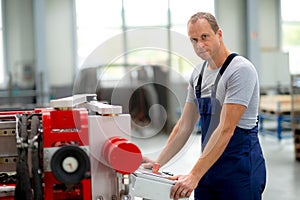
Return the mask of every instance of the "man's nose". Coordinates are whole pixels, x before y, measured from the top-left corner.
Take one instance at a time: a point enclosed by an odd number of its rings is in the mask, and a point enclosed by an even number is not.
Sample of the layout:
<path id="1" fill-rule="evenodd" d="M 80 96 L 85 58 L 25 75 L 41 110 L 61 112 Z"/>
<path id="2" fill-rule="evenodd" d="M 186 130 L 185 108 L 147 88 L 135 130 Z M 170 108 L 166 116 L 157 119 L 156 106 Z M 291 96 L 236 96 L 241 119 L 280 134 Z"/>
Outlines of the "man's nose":
<path id="1" fill-rule="evenodd" d="M 197 46 L 197 50 L 198 48 L 199 50 L 204 49 L 204 43 L 200 41 L 198 41 L 196 45 Z"/>

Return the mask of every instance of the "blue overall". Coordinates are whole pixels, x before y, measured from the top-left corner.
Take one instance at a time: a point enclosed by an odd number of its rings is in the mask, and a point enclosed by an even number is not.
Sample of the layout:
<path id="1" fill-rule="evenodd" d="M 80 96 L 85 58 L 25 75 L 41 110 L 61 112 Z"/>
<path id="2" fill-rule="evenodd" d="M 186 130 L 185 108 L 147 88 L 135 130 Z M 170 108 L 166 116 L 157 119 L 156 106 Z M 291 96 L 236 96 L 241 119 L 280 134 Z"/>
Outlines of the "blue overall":
<path id="1" fill-rule="evenodd" d="M 232 137 L 224 152 L 214 165 L 209 169 L 207 173 L 203 176 L 194 192 L 194 200 L 260 200 L 263 191 L 265 187 L 266 179 L 266 172 L 265 163 L 258 137 L 258 129 L 257 125 L 253 128 L 248 130 L 237 127 L 236 128 Z M 216 91 L 218 82 L 223 73 L 230 62 L 236 54 L 231 54 L 227 59 L 221 69 L 216 79 L 210 98 L 201 98 L 201 87 L 203 72 L 205 65 L 203 65 L 196 88 L 196 94 L 198 102 L 201 123 L 202 139 L 202 152 L 211 135 L 219 123 L 220 119 L 220 114 L 222 106 L 216 97 Z"/>

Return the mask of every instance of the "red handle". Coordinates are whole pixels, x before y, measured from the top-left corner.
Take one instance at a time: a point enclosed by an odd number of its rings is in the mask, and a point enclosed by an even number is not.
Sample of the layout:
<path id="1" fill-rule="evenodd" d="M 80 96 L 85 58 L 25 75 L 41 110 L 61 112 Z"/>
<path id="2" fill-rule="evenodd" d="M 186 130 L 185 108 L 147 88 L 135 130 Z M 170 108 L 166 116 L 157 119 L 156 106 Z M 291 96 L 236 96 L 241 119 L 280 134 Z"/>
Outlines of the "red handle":
<path id="1" fill-rule="evenodd" d="M 109 139 L 108 139 L 104 145 L 102 150 L 102 154 L 105 161 L 106 161 L 109 166 L 118 172 L 124 174 L 128 174 L 132 173 L 138 169 L 142 162 L 142 155 L 140 150 L 136 145 L 129 141 L 125 138 L 119 137 L 113 137 Z"/>

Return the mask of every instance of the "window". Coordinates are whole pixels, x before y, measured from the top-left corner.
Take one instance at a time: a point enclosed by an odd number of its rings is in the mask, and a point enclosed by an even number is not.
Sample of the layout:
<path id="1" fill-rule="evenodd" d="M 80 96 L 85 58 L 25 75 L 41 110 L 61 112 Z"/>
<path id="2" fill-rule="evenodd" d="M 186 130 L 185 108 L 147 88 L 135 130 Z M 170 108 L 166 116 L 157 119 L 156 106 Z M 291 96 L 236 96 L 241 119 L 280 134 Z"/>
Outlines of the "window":
<path id="1" fill-rule="evenodd" d="M 291 73 L 296 74 L 300 74 L 300 56 L 299 58 L 300 52 L 300 16 L 298 13 L 298 9 L 300 5 L 300 2 L 297 0 L 282 0 L 281 3 L 282 25 L 282 47 L 284 51 L 288 51 L 289 53 L 289 61 L 290 69 Z"/>
<path id="2" fill-rule="evenodd" d="M 126 23 L 126 26 L 130 27 L 159 26 L 167 26 L 168 24 L 168 1 L 166 0 L 153 0 L 149 1 L 141 0 L 123 0 L 124 4 L 124 10 L 125 15 L 124 15 Z"/>
<path id="3" fill-rule="evenodd" d="M 121 1 L 110 1 L 88 0 L 76 0 L 77 27 L 78 59 L 78 63 L 82 63 L 86 57 L 90 55 L 99 45 L 103 44 L 114 36 L 119 34 L 122 32 Z M 114 49 L 109 49 L 112 51 Z M 122 45 L 122 43 L 118 45 Z"/>
<path id="4" fill-rule="evenodd" d="M 170 1 L 171 23 L 172 21 L 171 28 L 173 32 L 173 38 L 171 38 L 171 47 L 173 52 L 177 52 L 184 45 L 180 45 L 180 41 L 184 40 L 184 37 L 187 37 L 187 23 L 190 17 L 194 14 L 198 12 L 209 12 L 215 15 L 214 0 L 186 0 L 184 1 Z M 199 64 L 199 59 L 194 53 L 191 46 L 186 46 L 184 50 L 186 52 L 190 51 L 189 56 L 190 57 L 186 57 L 175 54 L 172 54 L 171 61 L 173 69 L 184 76 L 185 78 L 189 78 L 192 68 L 194 67 L 192 63 L 196 63 Z"/>
<path id="5" fill-rule="evenodd" d="M 191 16 L 191 15 L 201 11 L 205 12 L 209 12 L 213 14 L 215 14 L 214 4 L 214 0 L 186 0 L 184 1 L 170 1 L 171 18 L 172 22 L 172 30 L 174 30 L 182 34 L 186 35 L 186 30 L 187 32 L 186 26 L 187 22 Z"/>
<path id="6" fill-rule="evenodd" d="M 103 58 L 94 58 L 101 64 L 114 66 L 116 63 L 124 66 L 140 64 L 144 65 L 151 64 L 167 66 L 171 64 L 172 69 L 181 73 L 185 71 L 191 72 L 191 64 L 189 61 L 177 54 L 178 46 L 178 37 L 182 38 L 186 36 L 186 24 L 190 16 L 195 13 L 201 11 L 207 11 L 214 14 L 214 0 L 188 0 L 184 1 L 156 0 L 149 1 L 143 0 L 129 0 L 109 1 L 89 0 L 76 0 L 77 26 L 78 48 L 78 63 L 84 62 L 84 59 L 92 53 L 95 48 L 103 46 Z M 115 72 L 110 75 L 106 76 L 106 79 L 115 79 L 120 78 L 114 70 L 106 70 Z M 95 63 L 84 63 L 84 64 L 90 66 Z"/>

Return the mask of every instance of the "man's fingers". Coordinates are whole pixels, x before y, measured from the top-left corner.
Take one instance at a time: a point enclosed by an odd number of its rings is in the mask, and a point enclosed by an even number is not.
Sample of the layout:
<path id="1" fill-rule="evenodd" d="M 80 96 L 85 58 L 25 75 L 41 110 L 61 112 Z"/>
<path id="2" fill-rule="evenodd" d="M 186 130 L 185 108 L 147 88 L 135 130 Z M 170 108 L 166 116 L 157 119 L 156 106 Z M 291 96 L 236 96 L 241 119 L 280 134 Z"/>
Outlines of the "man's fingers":
<path id="1" fill-rule="evenodd" d="M 177 182 L 172 188 L 170 195 L 171 198 L 174 199 L 179 199 L 182 191 L 183 189 L 181 187 L 181 183 L 179 183 Z M 168 177 L 173 179 L 170 180 L 178 180 L 178 179 L 180 175 L 176 175 L 178 176 Z"/>
<path id="2" fill-rule="evenodd" d="M 145 163 L 153 163 L 153 162 L 150 158 L 146 157 L 143 156 L 142 158 L 142 162 Z"/>
<path id="3" fill-rule="evenodd" d="M 178 180 L 179 176 L 177 175 L 175 176 L 169 176 L 168 179 L 173 180 Z"/>
<path id="4" fill-rule="evenodd" d="M 172 188 L 170 195 L 171 200 L 172 199 L 175 199 L 176 197 L 177 191 L 179 187 L 176 183 Z"/>
<path id="5" fill-rule="evenodd" d="M 152 169 L 153 165 L 153 163 L 143 163 L 141 166 L 146 169 Z"/>

